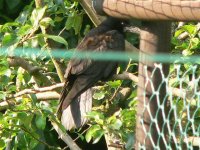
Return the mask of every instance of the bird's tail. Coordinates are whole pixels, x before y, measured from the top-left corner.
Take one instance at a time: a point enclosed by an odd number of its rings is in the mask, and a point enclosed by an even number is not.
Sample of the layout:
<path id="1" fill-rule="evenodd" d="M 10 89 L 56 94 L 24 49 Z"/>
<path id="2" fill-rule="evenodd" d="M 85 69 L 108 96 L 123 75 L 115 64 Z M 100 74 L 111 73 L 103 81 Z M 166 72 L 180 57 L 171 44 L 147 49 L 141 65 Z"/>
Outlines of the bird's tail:
<path id="1" fill-rule="evenodd" d="M 61 122 L 64 127 L 68 130 L 70 130 L 74 128 L 78 128 L 84 125 L 87 121 L 87 120 L 86 116 L 87 112 L 91 111 L 92 107 L 92 88 L 89 88 L 83 93 L 75 100 L 73 100 L 69 106 L 62 112 L 61 117 Z"/>

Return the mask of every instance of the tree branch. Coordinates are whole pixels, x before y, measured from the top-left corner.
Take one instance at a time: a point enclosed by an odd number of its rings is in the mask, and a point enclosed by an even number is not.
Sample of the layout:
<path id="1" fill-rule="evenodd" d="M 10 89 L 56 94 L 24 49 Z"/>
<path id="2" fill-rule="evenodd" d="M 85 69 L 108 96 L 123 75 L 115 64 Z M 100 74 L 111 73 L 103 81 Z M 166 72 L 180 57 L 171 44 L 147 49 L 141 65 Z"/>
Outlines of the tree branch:
<path id="1" fill-rule="evenodd" d="M 185 32 L 181 33 L 178 37 L 179 40 L 184 40 L 189 37 L 189 33 L 188 32 Z M 200 29 L 200 23 L 199 23 L 195 25 L 197 26 L 196 27 L 197 31 L 199 31 Z M 179 28 L 185 24 L 186 23 L 181 22 L 178 27 Z"/>
<path id="2" fill-rule="evenodd" d="M 40 83 L 38 82 L 43 81 L 44 85 L 48 85 L 47 86 L 52 84 L 50 80 L 44 75 L 39 71 L 42 69 L 36 66 L 34 66 L 24 59 L 23 58 L 15 57 L 11 57 L 13 58 L 8 58 L 8 60 L 9 66 L 16 67 L 21 67 L 26 70 L 29 74 L 33 76 L 36 81 L 36 82 Z"/>
<path id="3" fill-rule="evenodd" d="M 113 75 L 112 79 L 117 80 L 131 80 L 136 83 L 138 83 L 138 77 L 135 75 L 131 73 L 127 72 L 123 72 L 122 74 L 117 74 Z"/>
<path id="4" fill-rule="evenodd" d="M 46 87 L 31 89 L 26 89 L 19 92 L 10 97 L 7 98 L 6 101 L 1 102 L 0 105 L 0 111 L 3 110 L 7 109 L 9 106 L 10 105 L 18 104 L 22 101 L 20 100 L 23 95 L 30 94 L 35 94 L 36 98 L 40 101 L 52 100 L 59 99 L 60 96 L 58 92 L 60 88 L 62 88 L 64 84 L 65 83 L 59 83 L 57 84 Z M 131 73 L 127 72 L 123 72 L 122 74 L 114 75 L 112 79 L 113 80 L 130 80 L 136 83 L 137 85 L 138 81 L 138 77 L 135 75 Z M 171 87 L 170 90 L 172 91 L 172 95 L 175 96 L 182 98 L 185 98 L 185 96 L 190 95 L 188 94 L 190 93 L 183 89 L 182 90 L 180 89 Z M 128 89 L 122 91 L 126 93 Z M 13 99 L 17 98 L 17 101 Z"/>
<path id="5" fill-rule="evenodd" d="M 28 94 L 35 94 L 36 97 L 38 101 L 56 100 L 58 100 L 60 96 L 60 94 L 58 92 L 54 91 L 50 91 L 35 93 L 35 91 L 31 89 L 27 89 L 25 90 L 19 92 L 21 93 L 18 93 L 11 97 L 9 97 L 4 101 L 0 102 L 0 111 L 6 110 L 7 109 L 12 106 L 19 104 L 22 102 L 22 96 Z"/>
<path id="6" fill-rule="evenodd" d="M 61 128 L 53 121 L 51 121 L 52 124 L 54 129 L 55 129 L 61 139 L 68 145 L 71 150 L 81 150 L 76 144 L 73 140 L 67 133 L 67 132 L 61 130 Z"/>
<path id="7" fill-rule="evenodd" d="M 125 27 L 124 31 L 127 32 L 135 33 L 136 34 L 140 35 L 141 29 L 139 27 L 133 26 L 129 26 L 131 27 Z"/>
<path id="8" fill-rule="evenodd" d="M 54 90 L 61 89 L 59 88 L 63 87 L 64 83 L 59 83 L 57 84 L 46 87 L 31 89 L 26 89 L 19 92 L 15 94 L 14 95 L 12 98 L 16 98 L 22 96 L 26 94 L 36 94 L 34 93 L 39 94 L 41 94 L 40 98 L 41 97 L 45 97 L 46 94 L 44 93 L 48 93 L 49 95 L 49 92 L 53 93 L 55 93 L 50 95 L 57 95 L 55 96 L 59 98 L 59 94 L 55 91 L 52 90 Z M 53 98 L 49 96 L 48 96 L 51 100 Z M 43 94 L 44 96 L 41 95 Z"/>

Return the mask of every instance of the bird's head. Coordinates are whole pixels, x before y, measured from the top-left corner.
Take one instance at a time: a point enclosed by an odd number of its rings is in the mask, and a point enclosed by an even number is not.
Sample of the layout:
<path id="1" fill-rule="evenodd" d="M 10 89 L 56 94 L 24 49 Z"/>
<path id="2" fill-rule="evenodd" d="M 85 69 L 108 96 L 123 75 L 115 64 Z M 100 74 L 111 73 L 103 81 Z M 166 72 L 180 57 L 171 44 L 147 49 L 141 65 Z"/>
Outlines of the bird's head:
<path id="1" fill-rule="evenodd" d="M 128 21 L 127 20 L 117 19 L 119 18 L 108 17 L 106 20 L 101 23 L 102 26 L 106 26 L 108 28 L 112 30 L 117 30 L 121 32 L 123 32 L 124 26 L 125 28 L 128 24 Z"/>

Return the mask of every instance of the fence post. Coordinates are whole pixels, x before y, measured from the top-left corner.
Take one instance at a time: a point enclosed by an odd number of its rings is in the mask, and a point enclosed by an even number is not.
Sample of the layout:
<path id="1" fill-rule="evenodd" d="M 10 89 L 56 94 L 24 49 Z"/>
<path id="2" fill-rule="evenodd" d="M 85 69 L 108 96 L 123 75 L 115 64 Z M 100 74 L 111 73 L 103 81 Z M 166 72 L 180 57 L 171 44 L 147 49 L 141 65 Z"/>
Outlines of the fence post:
<path id="1" fill-rule="evenodd" d="M 138 150 L 142 148 L 142 147 L 148 149 L 154 149 L 156 145 L 158 148 L 163 150 L 166 149 L 164 142 L 167 138 L 167 128 L 163 119 L 163 115 L 162 111 L 158 107 L 157 101 L 158 99 L 161 105 L 166 95 L 165 83 L 162 83 L 162 79 L 161 74 L 161 70 L 159 69 L 154 70 L 155 66 L 154 67 L 155 62 L 148 60 L 144 57 L 147 55 L 152 55 L 160 53 L 169 53 L 170 50 L 171 24 L 170 22 L 160 21 L 153 22 L 143 22 L 143 28 L 141 32 L 140 43 L 140 47 L 141 53 L 140 51 L 139 73 L 138 96 L 137 113 L 136 134 L 135 149 Z M 147 66 L 147 73 L 148 77 L 150 77 L 154 87 L 154 91 L 158 91 L 160 97 L 157 99 L 156 95 L 154 95 L 151 83 L 147 80 L 144 68 L 144 66 Z M 163 64 L 162 71 L 166 77 L 170 69 L 168 64 Z M 168 115 L 166 107 L 164 106 L 165 112 L 165 116 Z M 154 117 L 157 122 L 155 123 L 151 122 Z M 161 131 L 156 128 L 156 123 L 158 126 Z M 150 109 L 145 108 L 145 103 Z M 163 133 L 164 137 L 160 137 L 161 133 Z M 162 84 L 162 88 L 157 89 Z M 165 106 L 168 104 L 163 104 Z M 147 134 L 150 133 L 150 136 Z M 143 119 L 143 124 L 142 122 Z"/>

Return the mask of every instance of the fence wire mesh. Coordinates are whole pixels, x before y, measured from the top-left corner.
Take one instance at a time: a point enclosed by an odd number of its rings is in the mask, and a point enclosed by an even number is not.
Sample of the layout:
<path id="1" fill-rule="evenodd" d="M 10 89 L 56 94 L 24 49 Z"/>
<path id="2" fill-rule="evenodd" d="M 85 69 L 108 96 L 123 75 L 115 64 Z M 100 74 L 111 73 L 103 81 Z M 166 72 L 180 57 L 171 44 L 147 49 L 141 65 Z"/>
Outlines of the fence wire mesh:
<path id="1" fill-rule="evenodd" d="M 163 71 L 163 65 L 158 63 L 159 64 L 154 64 L 154 68 L 151 74 L 149 76 L 148 70 L 148 66 L 143 67 L 145 74 L 145 85 L 143 101 L 143 107 L 142 114 L 140 120 L 141 125 L 144 132 L 145 133 L 144 144 L 145 145 L 140 145 L 140 149 L 149 149 L 144 146 L 147 145 L 146 141 L 150 139 L 152 146 L 153 144 L 154 149 L 160 149 L 160 140 L 164 144 L 166 149 L 200 149 L 200 127 L 199 123 L 200 113 L 200 89 L 199 87 L 200 83 L 199 68 L 200 66 L 196 64 L 170 64 L 170 73 L 166 76 L 164 75 Z M 161 77 L 162 81 L 158 87 L 154 87 L 154 76 L 157 71 L 161 72 Z M 151 89 L 151 94 L 148 102 L 144 96 L 149 94 L 149 89 Z M 165 95 L 159 95 L 162 93 L 160 92 L 164 87 L 165 85 L 166 93 Z M 152 104 L 157 104 L 157 110 L 152 110 Z M 154 139 L 154 134 L 158 134 L 158 139 Z M 159 126 L 160 121 L 164 121 L 163 122 L 162 126 Z M 149 123 L 148 121 L 148 117 L 150 118 Z M 153 133 L 156 131 L 158 133 Z M 154 102 L 156 99 L 156 103 Z"/>

